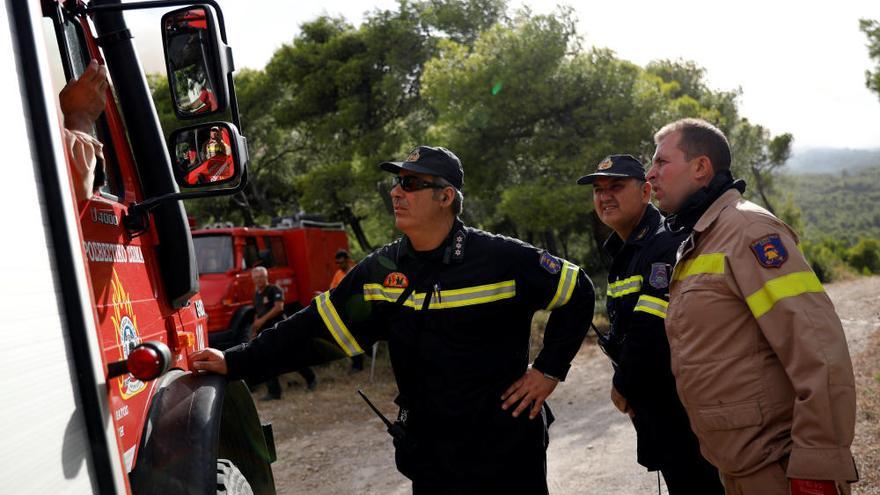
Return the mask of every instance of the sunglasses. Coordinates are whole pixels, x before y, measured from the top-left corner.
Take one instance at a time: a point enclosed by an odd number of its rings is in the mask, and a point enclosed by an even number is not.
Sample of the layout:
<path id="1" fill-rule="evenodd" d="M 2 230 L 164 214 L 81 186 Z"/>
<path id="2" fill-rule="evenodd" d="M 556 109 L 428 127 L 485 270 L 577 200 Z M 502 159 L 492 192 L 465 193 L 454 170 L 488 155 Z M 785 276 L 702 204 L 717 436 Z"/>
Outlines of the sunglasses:
<path id="1" fill-rule="evenodd" d="M 406 175 L 408 176 L 394 176 L 391 181 L 391 189 L 400 184 L 401 189 L 407 192 L 413 192 L 428 188 L 433 189 L 443 189 L 447 187 L 434 182 L 425 181 L 416 176 Z"/>

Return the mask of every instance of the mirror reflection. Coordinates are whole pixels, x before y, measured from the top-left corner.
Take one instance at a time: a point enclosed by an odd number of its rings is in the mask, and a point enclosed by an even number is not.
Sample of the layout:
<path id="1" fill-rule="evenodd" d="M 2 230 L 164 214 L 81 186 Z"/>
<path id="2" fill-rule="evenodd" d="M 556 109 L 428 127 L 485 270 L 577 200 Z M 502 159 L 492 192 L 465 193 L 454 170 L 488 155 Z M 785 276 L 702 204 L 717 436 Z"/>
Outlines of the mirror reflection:
<path id="1" fill-rule="evenodd" d="M 218 75 L 213 73 L 207 62 L 211 58 L 209 53 L 210 41 L 210 33 L 208 28 L 207 13 L 203 6 L 179 12 L 164 19 L 164 27 L 168 54 L 169 76 L 175 104 L 179 113 L 188 116 L 196 116 L 217 111 L 219 107 L 216 92 L 217 86 L 215 82 Z"/>
<path id="2" fill-rule="evenodd" d="M 195 186 L 200 184 L 217 183 L 232 179 L 235 175 L 235 164 L 232 153 L 230 132 L 227 128 L 215 125 L 199 127 L 181 132 L 176 134 L 175 151 L 175 165 L 184 186 Z"/>

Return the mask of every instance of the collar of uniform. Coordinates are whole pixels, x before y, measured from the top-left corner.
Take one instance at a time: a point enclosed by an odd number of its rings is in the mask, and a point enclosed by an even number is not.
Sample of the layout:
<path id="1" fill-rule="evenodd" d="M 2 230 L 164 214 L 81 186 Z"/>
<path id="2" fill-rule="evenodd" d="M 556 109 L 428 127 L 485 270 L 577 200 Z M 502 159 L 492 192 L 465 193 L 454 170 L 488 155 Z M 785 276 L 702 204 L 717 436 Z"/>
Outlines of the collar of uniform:
<path id="1" fill-rule="evenodd" d="M 739 190 L 735 188 L 731 188 L 725 192 L 713 202 L 697 222 L 694 227 L 694 231 L 698 232 L 702 232 L 714 223 L 722 211 L 727 207 L 734 204 L 743 198 Z"/>
<path id="2" fill-rule="evenodd" d="M 467 236 L 467 229 L 457 217 L 453 225 L 444 241 L 436 248 L 430 251 L 424 252 L 415 251 L 408 237 L 403 237 L 401 256 L 419 260 L 426 260 L 441 259 L 444 264 L 461 261 L 464 254 L 464 246 Z"/>
<path id="3" fill-rule="evenodd" d="M 639 223 L 630 235 L 625 243 L 621 239 L 616 232 L 612 232 L 608 239 L 603 243 L 603 248 L 609 255 L 614 256 L 623 248 L 625 244 L 631 245 L 643 245 L 647 243 L 655 236 L 659 226 L 662 221 L 662 216 L 659 211 L 653 204 L 649 203 Z"/>

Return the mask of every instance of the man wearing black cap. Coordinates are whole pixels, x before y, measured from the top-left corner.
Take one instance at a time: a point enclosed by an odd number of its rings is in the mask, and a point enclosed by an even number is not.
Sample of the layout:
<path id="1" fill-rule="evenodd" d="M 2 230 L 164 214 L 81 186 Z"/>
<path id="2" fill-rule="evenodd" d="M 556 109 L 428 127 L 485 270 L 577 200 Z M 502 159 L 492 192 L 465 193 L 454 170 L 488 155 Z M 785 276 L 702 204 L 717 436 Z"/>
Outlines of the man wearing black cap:
<path id="1" fill-rule="evenodd" d="M 463 170 L 457 157 L 447 149 L 419 146 L 402 162 L 384 162 L 380 168 L 394 174 L 391 193 L 396 227 L 406 235 L 372 253 L 352 269 L 336 288 L 319 296 L 307 308 L 269 330 L 248 345 L 220 353 L 209 349 L 191 355 L 194 368 L 228 374 L 232 378 L 271 375 L 314 363 L 319 342 L 333 341 L 351 357 L 378 339 L 388 340 L 392 366 L 398 383 L 400 412 L 394 429 L 397 469 L 413 480 L 414 494 L 547 493 L 546 470 L 547 427 L 553 419 L 545 400 L 565 376 L 591 321 L 594 302 L 593 286 L 585 273 L 573 264 L 520 241 L 465 227 L 458 217 L 462 207 Z M 551 310 L 541 351 L 529 367 L 529 341 L 532 316 L 538 309 Z"/>
<path id="2" fill-rule="evenodd" d="M 609 270 L 606 306 L 611 325 L 609 335 L 599 335 L 599 343 L 612 360 L 614 371 L 610 397 L 617 408 L 630 416 L 636 430 L 638 463 L 652 471 L 661 470 L 671 495 L 724 493 L 717 470 L 701 456 L 699 446 L 677 394 L 670 366 L 669 345 L 665 334 L 664 323 L 668 301 L 668 288 L 677 249 L 685 236 L 672 234 L 665 229 L 662 214 L 650 203 L 651 185 L 647 183 L 643 165 L 631 155 L 611 155 L 599 164 L 595 173 L 580 178 L 577 184 L 592 184 L 595 210 L 601 221 L 614 231 L 603 246 L 613 260 Z"/>

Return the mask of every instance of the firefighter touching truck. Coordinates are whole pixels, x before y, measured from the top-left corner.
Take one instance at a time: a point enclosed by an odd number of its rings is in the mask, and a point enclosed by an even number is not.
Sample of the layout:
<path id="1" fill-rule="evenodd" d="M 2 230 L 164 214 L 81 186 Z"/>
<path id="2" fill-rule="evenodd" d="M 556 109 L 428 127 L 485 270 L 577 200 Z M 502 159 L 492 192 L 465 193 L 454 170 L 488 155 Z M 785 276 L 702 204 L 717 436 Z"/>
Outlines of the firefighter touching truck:
<path id="1" fill-rule="evenodd" d="M 309 307 L 260 335 L 250 344 L 227 351 L 225 355 L 211 349 L 191 355 L 194 368 L 259 379 L 316 362 L 329 340 L 353 357 L 377 339 L 387 339 L 393 368 L 398 384 L 399 425 L 407 431 L 405 440 L 396 441 L 398 468 L 412 480 L 415 494 L 444 493 L 547 493 L 546 470 L 547 429 L 553 418 L 545 400 L 565 377 L 586 333 L 593 312 L 594 294 L 590 280 L 577 266 L 524 243 L 464 226 L 458 218 L 462 205 L 463 172 L 458 158 L 448 150 L 422 146 L 413 151 L 404 162 L 384 162 L 381 168 L 396 175 L 391 193 L 397 226 L 406 236 L 372 253 L 348 272 L 338 287 L 317 297 Z M 532 366 L 528 367 L 530 326 L 533 313 L 539 309 L 551 309 L 543 347 Z"/>
<path id="2" fill-rule="evenodd" d="M 689 235 L 680 248 L 671 282 L 666 327 L 677 388 L 706 458 L 719 468 L 728 495 L 828 495 L 849 492 L 849 483 L 858 479 L 850 448 L 854 434 L 856 401 L 852 365 L 841 323 L 827 294 L 798 247 L 798 236 L 773 214 L 741 197 L 746 184 L 732 179 L 730 147 L 724 134 L 706 121 L 687 119 L 667 125 L 655 134 L 656 150 L 647 176 L 662 210 L 673 213 L 666 219 L 669 230 Z"/>

